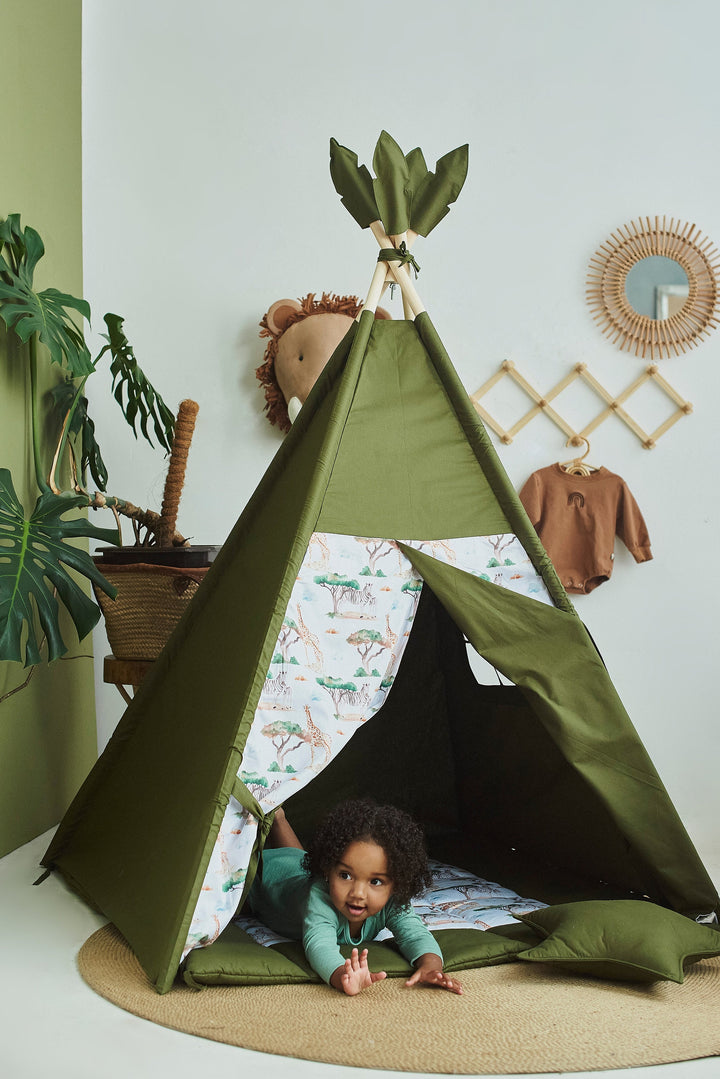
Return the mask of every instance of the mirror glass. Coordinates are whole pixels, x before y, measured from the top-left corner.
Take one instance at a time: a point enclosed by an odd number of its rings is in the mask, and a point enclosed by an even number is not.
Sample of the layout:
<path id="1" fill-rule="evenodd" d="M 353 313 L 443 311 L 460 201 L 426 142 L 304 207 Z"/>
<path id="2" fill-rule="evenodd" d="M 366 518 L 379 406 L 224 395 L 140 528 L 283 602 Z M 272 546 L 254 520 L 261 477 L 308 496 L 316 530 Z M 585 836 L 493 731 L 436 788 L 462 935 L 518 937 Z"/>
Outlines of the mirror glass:
<path id="1" fill-rule="evenodd" d="M 698 344 L 720 324 L 720 255 L 711 242 L 692 224 L 657 216 L 641 218 L 617 229 L 592 257 L 588 268 L 586 297 L 593 318 L 618 347 L 650 361 L 675 356 Z"/>
<path id="2" fill-rule="evenodd" d="M 687 300 L 689 291 L 687 275 L 681 265 L 674 260 L 664 256 L 654 255 L 638 260 L 626 276 L 625 286 L 627 301 L 636 312 L 652 319 L 665 319 L 681 310 Z"/>

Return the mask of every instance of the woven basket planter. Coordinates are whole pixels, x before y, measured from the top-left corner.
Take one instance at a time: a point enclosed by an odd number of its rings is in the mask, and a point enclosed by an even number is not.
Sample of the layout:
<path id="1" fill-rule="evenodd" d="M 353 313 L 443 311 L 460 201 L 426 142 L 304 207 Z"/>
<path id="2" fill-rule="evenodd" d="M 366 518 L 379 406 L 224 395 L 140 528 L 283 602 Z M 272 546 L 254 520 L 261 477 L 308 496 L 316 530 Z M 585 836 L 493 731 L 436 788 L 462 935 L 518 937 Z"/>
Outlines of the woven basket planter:
<path id="1" fill-rule="evenodd" d="M 110 565 L 98 559 L 98 567 L 106 578 L 118 591 L 116 599 L 112 599 L 99 589 L 94 589 L 96 598 L 104 616 L 108 640 L 114 656 L 124 660 L 153 660 L 157 658 L 208 571 L 209 566 L 191 568 L 143 563 Z"/>

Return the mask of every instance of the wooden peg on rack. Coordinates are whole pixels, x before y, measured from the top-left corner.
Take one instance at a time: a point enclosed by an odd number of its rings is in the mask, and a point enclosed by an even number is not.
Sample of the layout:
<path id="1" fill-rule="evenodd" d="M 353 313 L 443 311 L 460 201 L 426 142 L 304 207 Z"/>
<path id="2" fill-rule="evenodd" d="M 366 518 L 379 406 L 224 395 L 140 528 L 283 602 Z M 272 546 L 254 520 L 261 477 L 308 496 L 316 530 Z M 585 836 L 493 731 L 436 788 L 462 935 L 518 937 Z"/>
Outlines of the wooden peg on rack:
<path id="1" fill-rule="evenodd" d="M 498 370 L 469 398 L 483 421 L 499 436 L 503 443 L 510 444 L 518 432 L 538 414 L 543 414 L 560 428 L 574 445 L 579 445 L 578 439 L 584 439 L 610 416 L 616 416 L 635 434 L 645 449 L 652 449 L 660 437 L 681 418 L 692 413 L 693 407 L 660 375 L 656 364 L 651 364 L 620 394 L 612 394 L 594 378 L 585 363 L 577 363 L 559 383 L 544 394 L 540 394 L 517 370 L 512 360 L 504 360 Z M 605 407 L 579 433 L 549 404 L 576 380 L 580 380 L 605 402 Z M 622 405 L 648 381 L 652 381 L 678 407 L 654 432 L 645 432 Z M 479 401 L 504 378 L 508 377 L 534 402 L 533 406 L 506 431 Z"/>

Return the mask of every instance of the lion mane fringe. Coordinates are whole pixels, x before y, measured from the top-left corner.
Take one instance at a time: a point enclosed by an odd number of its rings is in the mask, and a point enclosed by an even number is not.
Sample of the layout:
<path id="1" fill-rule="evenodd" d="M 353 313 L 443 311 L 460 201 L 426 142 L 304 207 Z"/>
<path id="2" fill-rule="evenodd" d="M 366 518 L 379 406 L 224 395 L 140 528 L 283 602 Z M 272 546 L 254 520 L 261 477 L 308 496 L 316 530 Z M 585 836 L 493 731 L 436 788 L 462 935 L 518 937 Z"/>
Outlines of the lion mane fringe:
<path id="1" fill-rule="evenodd" d="M 275 370 L 275 362 L 281 335 L 292 325 L 312 315 L 328 313 L 339 313 L 354 318 L 361 309 L 362 303 L 357 296 L 342 296 L 324 292 L 321 299 L 316 300 L 313 292 L 303 298 L 299 298 L 300 310 L 291 314 L 282 333 L 276 333 L 269 327 L 266 313 L 260 323 L 260 337 L 269 339 L 262 363 L 256 370 L 256 377 L 264 388 L 266 401 L 264 408 L 269 422 L 273 425 L 277 424 L 281 431 L 286 432 L 290 430 L 291 425 L 285 401 L 277 381 Z"/>

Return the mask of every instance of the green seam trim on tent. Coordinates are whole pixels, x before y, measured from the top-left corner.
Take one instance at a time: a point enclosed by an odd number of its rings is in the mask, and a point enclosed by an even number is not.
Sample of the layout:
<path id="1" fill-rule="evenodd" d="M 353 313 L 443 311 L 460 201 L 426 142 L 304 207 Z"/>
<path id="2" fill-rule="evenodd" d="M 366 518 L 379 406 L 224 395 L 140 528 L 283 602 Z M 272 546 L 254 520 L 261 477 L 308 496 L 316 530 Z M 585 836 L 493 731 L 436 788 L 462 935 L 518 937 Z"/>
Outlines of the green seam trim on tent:
<path id="1" fill-rule="evenodd" d="M 290 556 L 274 608 L 268 621 L 263 645 L 257 657 L 256 675 L 244 706 L 238 735 L 249 733 L 265 677 L 298 571 L 306 552 L 310 536 L 322 511 L 322 505 L 354 396 L 366 346 L 374 320 L 373 312 L 364 312 L 349 332 L 353 337 L 344 367 L 343 392 L 338 397 L 318 457 L 318 464 L 313 473 L 292 546 Z M 313 392 L 319 389 L 317 382 L 298 417 L 296 437 L 300 438 L 326 396 L 325 392 Z M 235 776 L 242 760 L 242 751 L 235 770 Z M 294 427 L 287 437 L 286 444 L 295 432 Z M 348 368 L 353 374 L 347 378 Z M 332 375 L 334 380 L 335 368 L 333 364 Z M 227 776 L 222 788 L 226 789 Z M 319 390 L 325 386 L 326 378 Z"/>
<path id="2" fill-rule="evenodd" d="M 243 887 L 238 904 L 238 909 L 242 906 L 251 888 L 256 875 L 261 853 L 264 847 L 274 819 L 275 813 L 274 809 L 266 814 L 244 783 L 237 777 L 233 785 L 232 797 L 258 821 L 258 838 L 253 846 Z"/>
<path id="3" fill-rule="evenodd" d="M 216 811 L 189 895 L 184 918 L 172 954 L 163 985 L 170 986 L 177 970 L 220 824 L 241 765 L 245 742 L 252 724 L 261 689 L 298 570 L 306 551 L 309 539 L 317 521 L 355 392 L 365 350 L 374 321 L 374 313 L 361 312 L 360 320 L 352 326 L 334 354 L 342 355 L 344 343 L 352 333 L 350 348 L 342 370 L 341 392 L 336 401 L 311 480 L 277 598 L 268 620 L 263 643 L 255 664 L 256 673 L 244 702 L 238 704 L 239 721 L 235 739 L 228 756 L 228 764 L 216 794 Z M 268 472 L 272 475 L 283 467 L 295 444 L 310 423 L 336 378 L 337 364 L 330 362 L 318 380 Z M 256 491 L 236 527 L 247 527 L 261 501 Z"/>
<path id="4" fill-rule="evenodd" d="M 470 403 L 468 395 L 427 312 L 422 312 L 415 318 L 415 324 L 472 448 L 511 526 L 546 585 L 553 601 L 558 608 L 572 614 L 576 612 L 515 491 L 482 422 Z"/>
<path id="5" fill-rule="evenodd" d="M 658 774 L 620 700 L 597 653 L 579 618 L 485 581 L 455 567 L 449 566 L 404 544 L 397 544 L 476 650 L 514 682 L 527 699 L 537 717 L 568 760 L 604 804 L 634 852 L 655 880 L 668 905 L 678 909 L 688 905 L 683 880 L 689 873 L 698 878 L 697 907 L 717 904 L 717 893 Z M 561 654 L 584 655 L 588 673 L 593 670 L 602 682 L 601 692 L 588 698 L 589 705 L 602 706 L 602 694 L 609 699 L 602 712 L 607 737 L 615 737 L 618 750 L 636 756 L 635 765 L 619 756 L 611 757 L 599 746 L 593 745 L 569 729 L 563 705 L 563 685 L 569 689 L 572 710 L 572 671 L 558 677 L 556 685 L 549 675 L 523 683 L 522 671 L 492 655 L 494 640 L 484 647 L 475 631 L 480 624 L 487 632 L 511 615 L 512 637 L 525 649 L 517 658 L 521 666 L 527 665 L 527 640 L 535 640 L 541 653 L 551 640 Z M 637 824 L 637 802 L 619 797 L 618 784 L 625 779 L 634 779 L 649 792 L 643 804 L 646 818 L 663 820 L 662 834 L 648 824 L 644 829 Z M 473 625 L 468 610 L 468 593 L 485 616 Z M 575 710 L 571 713 L 589 730 L 593 716 Z M 583 759 L 579 761 L 564 750 L 575 744 L 583 749 Z"/>
<path id="6" fill-rule="evenodd" d="M 207 865 L 204 860 L 207 847 L 206 842 L 199 864 L 203 864 L 202 874 L 199 868 L 194 880 L 188 891 L 188 897 L 173 944 L 168 953 L 167 961 L 158 965 L 161 971 L 155 984 L 158 992 L 162 994 L 170 990 L 174 983 L 197 903 L 197 899 L 207 870 Z M 256 874 L 259 855 L 269 833 L 274 817 L 274 811 L 265 815 L 257 801 L 239 778 L 235 777 L 231 793 L 243 808 L 248 810 L 259 822 L 258 839 L 253 849 L 238 906 L 242 904 Z M 230 795 L 224 804 L 215 804 L 214 815 L 208 827 L 207 834 L 216 837 L 227 808 Z M 215 841 L 215 837 L 209 849 L 211 854 Z M 200 882 L 197 887 L 198 877 Z"/>
<path id="7" fill-rule="evenodd" d="M 185 892 L 185 900 L 183 905 L 178 904 L 178 910 L 182 909 L 183 913 L 178 916 L 173 934 L 168 934 L 168 945 L 164 954 L 157 962 L 157 974 L 153 983 L 159 995 L 165 994 L 173 987 L 182 959 L 183 953 L 214 845 L 229 802 L 230 792 L 223 799 L 218 792 L 211 803 L 212 812 L 209 816 L 205 842 L 199 854 L 195 875 Z M 234 784 L 231 793 L 237 793 Z M 253 797 L 247 790 L 248 799 Z M 268 831 L 271 823 L 271 818 L 267 826 Z M 262 813 L 257 805 L 258 812 Z"/>
<path id="8" fill-rule="evenodd" d="M 474 648 L 532 699 L 554 711 L 561 705 L 553 696 L 553 687 L 549 681 L 540 688 L 524 684 L 510 665 L 492 654 L 492 648 L 483 648 L 473 637 L 472 626 L 457 617 L 457 610 L 466 604 L 456 586 L 461 582 L 475 593 L 477 603 L 485 603 L 489 612 L 501 604 L 518 624 L 522 623 L 528 627 L 537 626 L 539 641 L 557 639 L 558 647 L 577 648 L 587 644 L 587 669 L 595 668 L 606 683 L 615 705 L 634 735 L 636 733 L 594 647 L 586 636 L 582 623 L 577 617 L 541 602 L 512 592 L 458 568 L 441 563 L 424 553 L 398 541 L 399 547 L 471 642 Z M 613 768 L 664 793 L 664 787 L 643 747 L 642 753 L 648 770 L 611 756 L 598 746 L 585 740 L 578 734 L 563 728 L 561 732 L 563 742 L 576 745 L 588 759 Z M 560 733 L 560 727 L 555 723 L 548 731 L 554 735 Z M 448 606 L 451 592 L 455 601 Z"/>
<path id="9" fill-rule="evenodd" d="M 178 909 L 184 912 L 178 916 L 174 933 L 168 935 L 168 944 L 164 953 L 156 963 L 157 973 L 153 983 L 158 993 L 162 995 L 170 991 L 175 981 L 201 889 L 207 868 L 207 863 L 201 873 L 199 867 L 201 861 L 205 861 L 203 852 L 193 880 L 185 891 L 185 902 L 183 906 L 178 903 Z M 215 802 L 212 816 L 206 833 L 213 836 L 213 846 L 224 816 L 225 810 Z"/>
<path id="10" fill-rule="evenodd" d="M 252 723 L 262 687 L 298 571 L 306 552 L 310 536 L 322 511 L 322 505 L 354 396 L 366 346 L 374 320 L 372 312 L 362 312 L 359 323 L 354 323 L 349 332 L 353 337 L 344 367 L 343 392 L 337 399 L 318 457 L 318 464 L 312 476 L 279 592 L 267 626 L 263 645 L 257 657 L 256 674 L 244 706 L 238 734 L 246 737 Z M 325 392 L 313 392 L 319 388 L 316 382 L 296 421 L 298 439 L 309 424 L 325 396 Z M 234 771 L 235 776 L 242 761 L 242 751 Z M 347 371 L 353 364 L 353 377 L 347 378 Z M 295 426 L 286 439 L 286 444 L 293 437 Z M 221 790 L 226 790 L 227 776 Z M 332 376 L 334 381 L 335 368 L 333 364 Z M 327 380 L 323 380 L 321 391 Z M 237 739 L 233 750 L 237 750 Z"/>
<path id="11" fill-rule="evenodd" d="M 237 798 L 238 783 L 237 774 L 242 762 L 245 742 L 253 721 L 261 690 L 298 571 L 306 552 L 310 536 L 322 511 L 322 505 L 355 394 L 364 355 L 375 319 L 373 312 L 363 311 L 335 352 L 340 353 L 347 338 L 352 337 L 343 369 L 342 393 L 338 396 L 318 457 L 318 466 L 313 472 L 283 580 L 266 628 L 263 645 L 259 651 L 255 667 L 257 673 L 241 709 L 241 717 L 235 741 L 218 795 L 226 805 L 232 792 Z M 337 379 L 336 365 L 332 357 L 312 390 L 283 446 L 283 467 L 287 456 L 291 455 L 293 443 L 302 437 L 332 385 Z M 253 800 L 254 806 L 237 799 L 262 821 L 262 811 L 248 791 L 247 798 Z M 198 893 L 209 861 L 212 844 L 208 843 Z M 253 511 L 249 502 L 246 512 Z"/>

